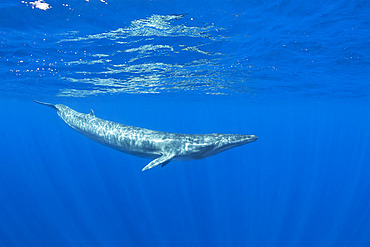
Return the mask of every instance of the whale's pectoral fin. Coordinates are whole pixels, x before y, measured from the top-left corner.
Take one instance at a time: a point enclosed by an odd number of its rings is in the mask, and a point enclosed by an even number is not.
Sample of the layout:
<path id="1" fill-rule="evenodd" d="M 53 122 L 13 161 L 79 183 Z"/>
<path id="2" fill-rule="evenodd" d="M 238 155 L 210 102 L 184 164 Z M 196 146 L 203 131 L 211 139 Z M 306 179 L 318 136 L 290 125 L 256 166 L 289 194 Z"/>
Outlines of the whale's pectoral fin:
<path id="1" fill-rule="evenodd" d="M 162 167 L 170 162 L 171 160 L 175 155 L 173 154 L 163 154 L 163 155 L 156 159 L 152 161 L 146 166 L 141 170 L 144 171 L 152 168 L 162 164 Z"/>

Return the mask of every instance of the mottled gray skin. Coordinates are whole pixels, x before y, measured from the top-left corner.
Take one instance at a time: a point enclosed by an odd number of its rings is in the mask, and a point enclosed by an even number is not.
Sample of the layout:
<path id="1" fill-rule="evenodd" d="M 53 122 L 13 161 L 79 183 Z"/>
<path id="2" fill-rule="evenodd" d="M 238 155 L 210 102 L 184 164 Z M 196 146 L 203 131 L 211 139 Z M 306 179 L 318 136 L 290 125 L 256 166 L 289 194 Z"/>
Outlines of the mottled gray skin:
<path id="1" fill-rule="evenodd" d="M 209 157 L 234 147 L 240 146 L 257 140 L 256 135 L 222 134 L 181 134 L 155 131 L 143 128 L 135 127 L 109 121 L 98 118 L 94 115 L 92 109 L 90 114 L 85 114 L 77 112 L 67 106 L 59 104 L 54 105 L 46 103 L 35 101 L 37 103 L 49 106 L 56 110 L 61 119 L 71 127 L 80 133 L 97 142 L 122 152 L 141 157 L 155 159 L 142 169 L 143 171 L 154 167 L 160 165 L 164 166 L 172 160 L 190 160 L 201 159 Z"/>

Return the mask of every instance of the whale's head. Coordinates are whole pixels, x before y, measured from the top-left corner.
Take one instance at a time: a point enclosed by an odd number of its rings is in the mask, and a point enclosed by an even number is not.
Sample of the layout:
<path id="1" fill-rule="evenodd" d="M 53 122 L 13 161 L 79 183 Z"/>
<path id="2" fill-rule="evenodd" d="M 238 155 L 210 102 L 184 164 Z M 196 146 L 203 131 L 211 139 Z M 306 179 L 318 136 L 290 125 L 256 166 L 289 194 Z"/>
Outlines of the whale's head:
<path id="1" fill-rule="evenodd" d="M 193 154 L 192 157 L 198 159 L 209 157 L 227 150 L 232 148 L 256 141 L 258 139 L 256 135 L 227 134 L 208 134 L 210 135 L 205 135 L 202 143 L 198 143 L 194 145 L 191 145 L 191 150 Z M 190 149 L 190 146 L 187 148 Z"/>
<path id="2" fill-rule="evenodd" d="M 217 152 L 222 152 L 229 149 L 247 144 L 255 141 L 259 138 L 258 137 L 254 135 L 249 135 L 231 134 L 221 134 L 218 141 L 215 144 L 215 149 L 219 151 Z"/>

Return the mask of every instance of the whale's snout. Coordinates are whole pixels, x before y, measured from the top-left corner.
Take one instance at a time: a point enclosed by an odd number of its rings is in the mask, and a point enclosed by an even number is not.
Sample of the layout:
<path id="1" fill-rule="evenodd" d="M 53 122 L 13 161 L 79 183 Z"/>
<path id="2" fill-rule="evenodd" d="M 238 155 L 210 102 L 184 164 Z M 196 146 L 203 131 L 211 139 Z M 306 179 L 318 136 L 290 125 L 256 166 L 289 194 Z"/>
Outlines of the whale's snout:
<path id="1" fill-rule="evenodd" d="M 227 139 L 226 137 L 226 141 L 230 143 L 231 144 L 241 145 L 252 142 L 256 141 L 259 138 L 255 135 L 229 135 Z"/>
<path id="2" fill-rule="evenodd" d="M 237 143 L 241 145 L 245 145 L 244 144 L 253 142 L 257 140 L 259 138 L 255 135 L 241 135 L 239 139 L 240 140 L 238 140 L 234 143 Z"/>
<path id="3" fill-rule="evenodd" d="M 250 135 L 230 134 L 226 134 L 222 136 L 222 141 L 218 142 L 218 144 L 217 153 L 222 152 L 231 148 L 241 146 L 255 141 L 259 138 L 255 135 Z"/>
<path id="4" fill-rule="evenodd" d="M 259 138 L 255 135 L 250 135 L 250 136 L 251 141 L 255 141 Z"/>

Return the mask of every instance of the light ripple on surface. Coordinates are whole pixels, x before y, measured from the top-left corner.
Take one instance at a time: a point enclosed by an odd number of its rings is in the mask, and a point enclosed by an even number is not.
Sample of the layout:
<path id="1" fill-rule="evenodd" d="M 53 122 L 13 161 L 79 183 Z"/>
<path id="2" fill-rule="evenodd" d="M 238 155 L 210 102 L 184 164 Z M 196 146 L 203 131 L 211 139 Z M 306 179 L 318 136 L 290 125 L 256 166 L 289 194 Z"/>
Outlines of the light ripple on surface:
<path id="1" fill-rule="evenodd" d="M 25 97 L 36 95 L 80 96 L 113 93 L 173 93 L 189 91 L 201 94 L 229 94 L 266 95 L 281 98 L 294 96 L 335 97 L 368 97 L 370 93 L 368 79 L 369 51 L 367 41 L 369 25 L 364 21 L 358 21 L 358 16 L 339 7 L 333 12 L 326 12 L 326 7 L 320 6 L 325 16 L 312 16 L 292 23 L 290 14 L 279 12 L 288 6 L 278 3 L 279 8 L 266 9 L 267 15 L 256 15 L 258 6 L 250 5 L 238 14 L 227 12 L 214 13 L 208 16 L 191 12 L 187 15 L 151 15 L 146 18 L 132 19 L 138 15 L 131 15 L 121 21 L 98 27 L 93 23 L 88 23 L 85 29 L 82 23 L 63 28 L 43 28 L 38 25 L 60 11 L 67 11 L 76 17 L 80 17 L 79 6 L 59 5 L 55 2 L 51 10 L 42 11 L 24 3 L 19 3 L 20 8 L 28 9 L 27 19 L 33 20 L 32 26 L 11 17 L 3 22 L 4 29 L 0 29 L 0 72 L 3 78 L 0 91 L 7 94 L 20 94 Z M 34 31 L 30 32 L 14 28 L 22 23 Z M 0 9 L 6 11 L 19 6 L 13 4 Z M 35 22 L 32 18 L 36 13 L 41 22 Z M 109 4 L 105 4 L 108 15 L 111 10 Z M 58 27 L 64 26 L 64 22 L 58 22 Z"/>
<path id="2" fill-rule="evenodd" d="M 211 94 L 217 91 L 216 85 L 220 84 L 221 79 L 219 73 L 215 73 L 216 69 L 221 69 L 217 62 L 222 54 L 217 51 L 207 51 L 207 46 L 212 48 L 212 44 L 223 38 L 218 32 L 223 28 L 217 28 L 213 25 L 207 25 L 199 27 L 178 23 L 185 15 L 154 15 L 147 18 L 132 21 L 130 26 L 102 33 L 78 37 L 78 33 L 73 32 L 69 38 L 63 39 L 58 42 L 61 46 L 82 48 L 83 57 L 77 56 L 75 61 L 65 61 L 65 65 L 74 72 L 63 78 L 71 84 L 70 88 L 61 89 L 57 96 L 63 96 L 78 97 L 109 93 L 156 93 L 194 90 Z M 92 85 L 93 89 L 75 88 L 73 86 L 82 84 Z M 105 50 L 99 50 L 99 53 L 94 53 L 97 46 L 102 46 Z M 204 78 L 207 83 L 199 83 L 199 78 Z M 78 55 L 82 51 L 70 51 Z M 217 92 L 217 94 L 225 94 L 225 92 Z"/>

